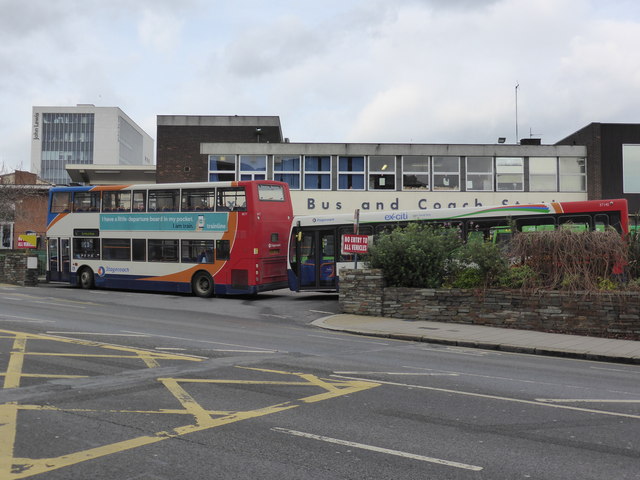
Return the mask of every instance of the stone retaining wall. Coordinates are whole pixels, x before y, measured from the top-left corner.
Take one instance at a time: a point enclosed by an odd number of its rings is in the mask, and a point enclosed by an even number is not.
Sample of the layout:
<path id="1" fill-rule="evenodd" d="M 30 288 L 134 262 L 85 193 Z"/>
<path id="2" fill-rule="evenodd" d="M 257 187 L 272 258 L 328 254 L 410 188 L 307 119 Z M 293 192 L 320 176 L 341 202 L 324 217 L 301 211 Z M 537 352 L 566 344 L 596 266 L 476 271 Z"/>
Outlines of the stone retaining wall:
<path id="1" fill-rule="evenodd" d="M 0 256 L 0 283 L 6 283 L 27 286 L 34 286 L 38 284 L 38 277 L 37 258 L 22 252 L 18 253 L 9 252 Z M 35 258 L 35 262 L 36 268 L 27 268 L 29 256 Z"/>
<path id="2" fill-rule="evenodd" d="M 419 289 L 386 287 L 381 270 L 341 270 L 340 277 L 339 306 L 342 313 L 400 318 L 411 320 L 422 320 L 482 325 L 613 338 L 640 340 L 640 294 L 636 292 L 599 292 L 595 293 L 550 291 L 533 293 L 516 290 Z"/>

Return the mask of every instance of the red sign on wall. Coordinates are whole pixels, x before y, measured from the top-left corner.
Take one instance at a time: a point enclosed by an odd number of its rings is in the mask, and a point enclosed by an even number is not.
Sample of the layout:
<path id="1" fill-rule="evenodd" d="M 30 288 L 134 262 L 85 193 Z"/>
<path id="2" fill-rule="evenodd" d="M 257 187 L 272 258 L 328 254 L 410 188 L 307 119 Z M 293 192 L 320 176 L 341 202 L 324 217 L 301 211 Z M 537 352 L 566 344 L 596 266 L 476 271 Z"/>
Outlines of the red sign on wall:
<path id="1" fill-rule="evenodd" d="M 346 234 L 342 236 L 342 254 L 360 254 L 368 252 L 368 236 L 366 235 Z"/>

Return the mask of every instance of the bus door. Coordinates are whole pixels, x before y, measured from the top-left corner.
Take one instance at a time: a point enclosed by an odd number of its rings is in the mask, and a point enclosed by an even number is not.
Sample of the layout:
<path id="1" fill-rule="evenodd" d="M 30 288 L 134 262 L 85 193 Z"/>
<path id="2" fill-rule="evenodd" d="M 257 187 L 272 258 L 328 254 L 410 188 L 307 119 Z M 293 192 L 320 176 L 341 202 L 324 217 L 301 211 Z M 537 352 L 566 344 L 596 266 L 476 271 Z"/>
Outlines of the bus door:
<path id="1" fill-rule="evenodd" d="M 299 252 L 297 252 L 298 264 L 298 272 L 299 286 L 301 290 L 323 288 L 332 289 L 336 288 L 336 259 L 335 230 L 304 230 L 298 244 Z"/>
<path id="2" fill-rule="evenodd" d="M 70 238 L 48 238 L 48 279 L 51 281 L 62 281 L 66 282 L 70 281 Z"/>

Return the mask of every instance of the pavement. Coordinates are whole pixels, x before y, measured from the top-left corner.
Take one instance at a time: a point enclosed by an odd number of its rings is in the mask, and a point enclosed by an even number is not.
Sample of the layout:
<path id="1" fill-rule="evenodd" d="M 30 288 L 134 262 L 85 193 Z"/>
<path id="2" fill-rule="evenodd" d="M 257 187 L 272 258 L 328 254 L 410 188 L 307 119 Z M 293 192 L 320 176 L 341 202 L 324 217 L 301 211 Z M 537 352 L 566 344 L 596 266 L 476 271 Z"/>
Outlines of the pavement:
<path id="1" fill-rule="evenodd" d="M 338 314 L 315 320 L 312 325 L 325 329 L 355 334 L 401 340 L 425 342 L 463 347 L 488 349 L 512 352 L 622 363 L 640 364 L 640 341 L 603 338 L 551 333 L 476 325 L 414 320 L 346 314 Z"/>

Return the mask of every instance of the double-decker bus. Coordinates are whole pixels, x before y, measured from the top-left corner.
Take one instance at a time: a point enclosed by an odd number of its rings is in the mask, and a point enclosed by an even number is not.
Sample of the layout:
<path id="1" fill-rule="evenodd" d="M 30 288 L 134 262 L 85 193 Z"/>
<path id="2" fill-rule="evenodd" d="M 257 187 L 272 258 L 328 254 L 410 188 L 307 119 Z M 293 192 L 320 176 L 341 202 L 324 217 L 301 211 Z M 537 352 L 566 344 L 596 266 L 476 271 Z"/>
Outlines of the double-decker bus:
<path id="1" fill-rule="evenodd" d="M 50 189 L 47 229 L 47 278 L 51 281 L 67 282 L 87 289 L 95 287 L 191 293 L 204 298 L 217 294 L 250 294 L 287 287 L 287 246 L 293 214 L 288 185 L 281 182 L 257 181 L 139 185 L 57 187 Z"/>
<path id="2" fill-rule="evenodd" d="M 508 240 L 514 227 L 519 231 L 528 232 L 549 230 L 564 227 L 580 230 L 601 230 L 611 226 L 624 235 L 629 233 L 628 205 L 625 199 L 509 205 L 485 207 L 456 208 L 436 210 L 364 212 L 358 215 L 348 214 L 295 216 L 290 235 L 288 268 L 289 288 L 294 291 L 312 290 L 321 291 L 337 291 L 340 268 L 354 268 L 354 255 L 341 253 L 342 236 L 356 233 L 371 236 L 413 222 L 435 224 L 458 229 L 464 241 L 474 236 L 495 242 Z"/>

